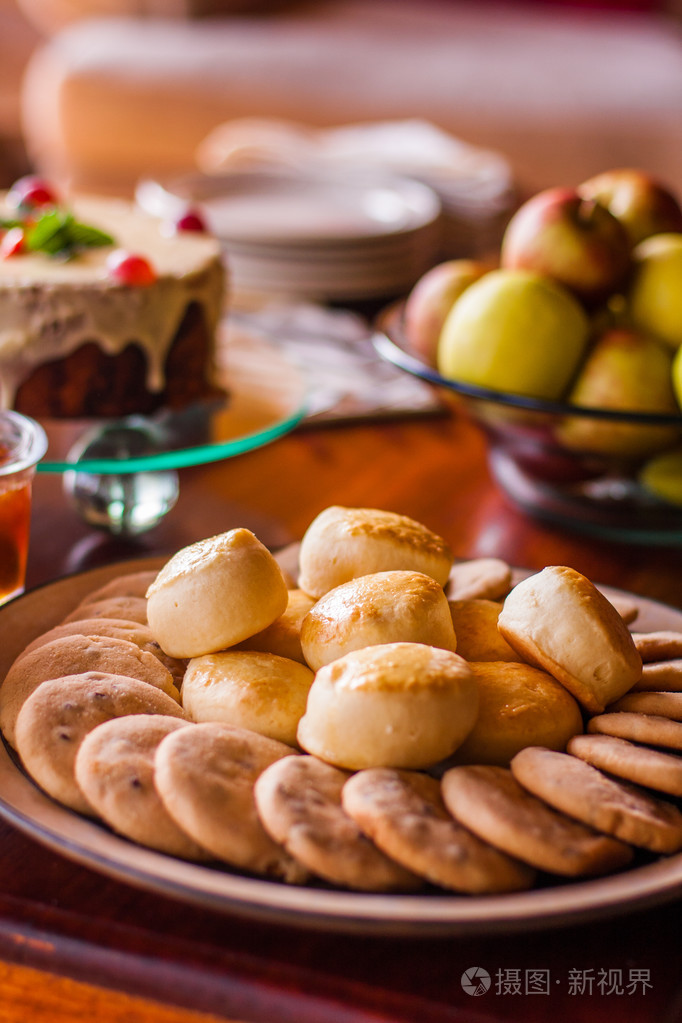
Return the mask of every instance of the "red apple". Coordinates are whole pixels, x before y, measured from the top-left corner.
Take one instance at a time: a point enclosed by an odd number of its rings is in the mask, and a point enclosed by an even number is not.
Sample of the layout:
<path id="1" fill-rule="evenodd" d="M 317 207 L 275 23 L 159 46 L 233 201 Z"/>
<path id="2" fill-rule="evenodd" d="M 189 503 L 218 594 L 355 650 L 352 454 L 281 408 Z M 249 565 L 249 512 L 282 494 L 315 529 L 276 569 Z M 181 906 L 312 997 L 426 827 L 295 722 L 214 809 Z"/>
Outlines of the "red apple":
<path id="1" fill-rule="evenodd" d="M 526 269 L 552 278 L 563 285 L 588 304 L 599 302 L 621 288 L 626 279 L 630 265 L 630 243 L 625 229 L 606 208 L 594 200 L 582 198 L 575 188 L 556 187 L 542 191 L 524 203 L 511 218 L 503 237 L 501 251 L 501 266 L 508 269 Z"/>
<path id="2" fill-rule="evenodd" d="M 623 168 L 606 171 L 589 179 L 578 186 L 578 191 L 583 198 L 595 200 L 608 208 L 624 227 L 633 246 L 653 234 L 682 231 L 682 208 L 672 192 L 648 173 L 634 168 Z"/>
<path id="3" fill-rule="evenodd" d="M 436 265 L 424 274 L 413 287 L 406 300 L 404 312 L 404 329 L 409 348 L 432 368 L 436 366 L 438 341 L 445 319 L 455 302 L 468 286 L 481 277 L 493 267 L 480 261 L 469 259 L 454 259 Z"/>

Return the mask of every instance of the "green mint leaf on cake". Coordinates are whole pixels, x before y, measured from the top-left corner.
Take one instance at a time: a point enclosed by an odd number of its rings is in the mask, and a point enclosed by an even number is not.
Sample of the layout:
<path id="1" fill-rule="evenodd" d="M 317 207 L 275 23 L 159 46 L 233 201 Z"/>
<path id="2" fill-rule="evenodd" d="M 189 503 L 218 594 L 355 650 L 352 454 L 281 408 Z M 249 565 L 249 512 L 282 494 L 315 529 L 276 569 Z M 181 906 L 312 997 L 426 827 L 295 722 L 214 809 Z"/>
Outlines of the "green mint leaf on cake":
<path id="1" fill-rule="evenodd" d="M 55 209 L 45 213 L 31 226 L 26 229 L 26 248 L 30 251 L 39 251 L 55 257 L 69 258 L 84 248 L 113 245 L 113 237 L 94 227 L 79 222 L 69 213 L 63 210 Z"/>
<path id="2" fill-rule="evenodd" d="M 107 233 L 95 227 L 74 220 L 70 228 L 73 245 L 77 247 L 100 247 L 114 244 L 114 238 Z"/>

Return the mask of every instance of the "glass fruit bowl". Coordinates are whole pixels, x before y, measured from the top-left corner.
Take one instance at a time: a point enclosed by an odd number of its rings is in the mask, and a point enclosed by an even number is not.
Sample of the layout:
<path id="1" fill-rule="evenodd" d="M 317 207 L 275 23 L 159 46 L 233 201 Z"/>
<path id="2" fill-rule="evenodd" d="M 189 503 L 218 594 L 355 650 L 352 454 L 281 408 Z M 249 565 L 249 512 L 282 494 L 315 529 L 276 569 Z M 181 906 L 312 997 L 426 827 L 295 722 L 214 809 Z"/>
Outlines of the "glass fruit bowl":
<path id="1" fill-rule="evenodd" d="M 452 401 L 486 432 L 491 473 L 504 492 L 522 509 L 536 518 L 617 541 L 682 546 L 682 415 L 621 412 L 608 409 L 586 408 L 555 401 L 546 401 L 462 384 L 446 379 L 412 352 L 403 325 L 403 305 L 398 303 L 380 314 L 374 339 L 375 349 L 382 358 L 444 390 Z"/>

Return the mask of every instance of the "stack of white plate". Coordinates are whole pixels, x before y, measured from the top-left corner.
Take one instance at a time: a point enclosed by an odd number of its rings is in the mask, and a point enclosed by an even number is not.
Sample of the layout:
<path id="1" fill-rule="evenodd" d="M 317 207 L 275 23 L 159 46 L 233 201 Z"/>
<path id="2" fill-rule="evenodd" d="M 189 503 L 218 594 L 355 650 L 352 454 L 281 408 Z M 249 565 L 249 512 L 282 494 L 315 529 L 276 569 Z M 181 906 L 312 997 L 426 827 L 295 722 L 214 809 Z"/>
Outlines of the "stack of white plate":
<path id="1" fill-rule="evenodd" d="M 443 213 L 441 259 L 486 256 L 498 247 L 504 227 L 518 201 L 517 188 L 511 164 L 501 153 L 472 145 L 444 131 L 430 122 L 418 119 L 353 124 L 319 131 L 315 139 L 317 161 L 336 167 L 337 171 L 362 166 L 416 180 L 431 187 L 440 199 Z"/>
<path id="2" fill-rule="evenodd" d="M 136 193 L 139 205 L 157 215 L 171 217 L 188 204 L 201 210 L 210 228 L 224 244 L 233 292 L 244 295 L 300 297 L 320 301 L 346 301 L 387 298 L 404 294 L 428 268 L 437 262 L 441 241 L 441 203 L 435 192 L 425 184 L 413 180 L 365 174 L 332 175 L 328 173 L 307 173 L 279 168 L 221 175 L 193 175 L 165 184 L 152 181 L 141 182 Z"/>

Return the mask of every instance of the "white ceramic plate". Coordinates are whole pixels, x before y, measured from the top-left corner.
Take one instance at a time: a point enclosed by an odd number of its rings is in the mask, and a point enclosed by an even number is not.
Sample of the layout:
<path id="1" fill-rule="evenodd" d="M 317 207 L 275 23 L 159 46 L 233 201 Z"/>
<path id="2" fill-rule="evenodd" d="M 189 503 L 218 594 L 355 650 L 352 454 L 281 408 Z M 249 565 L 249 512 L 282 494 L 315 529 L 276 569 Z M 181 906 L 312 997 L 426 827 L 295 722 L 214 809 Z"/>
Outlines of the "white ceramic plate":
<path id="1" fill-rule="evenodd" d="M 577 883 L 568 883 L 517 894 L 471 897 L 446 894 L 420 895 L 371 895 L 314 887 L 298 887 L 251 878 L 231 871 L 184 862 L 138 846 L 109 832 L 105 827 L 65 809 L 46 797 L 25 775 L 8 749 L 0 744 L 0 815 L 38 842 L 85 866 L 140 888 L 219 911 L 330 931 L 419 936 L 446 934 L 501 933 L 573 923 L 613 915 L 669 901 L 682 895 L 682 853 L 608 877 Z M 0 678 L 23 646 L 61 619 L 87 592 L 117 574 L 161 565 L 161 558 L 117 564 L 73 576 L 36 589 L 0 608 Z M 636 599 L 641 611 L 636 623 L 639 630 L 666 629 L 682 630 L 682 612 L 649 601 Z"/>
<path id="2" fill-rule="evenodd" d="M 339 176 L 263 171 L 251 173 L 236 173 L 223 176 L 192 175 L 164 185 L 149 181 L 141 183 L 136 192 L 138 203 L 151 212 L 164 214 L 173 203 L 189 201 L 200 204 L 213 231 L 222 240 L 267 246 L 330 245 L 361 242 L 369 244 L 417 231 L 436 222 L 441 212 L 439 199 L 428 186 L 411 180 L 394 178 L 362 180 Z"/>

